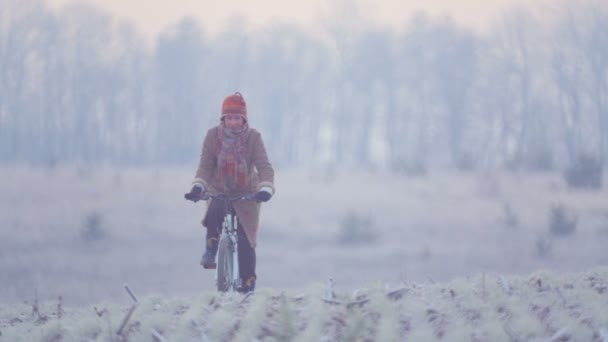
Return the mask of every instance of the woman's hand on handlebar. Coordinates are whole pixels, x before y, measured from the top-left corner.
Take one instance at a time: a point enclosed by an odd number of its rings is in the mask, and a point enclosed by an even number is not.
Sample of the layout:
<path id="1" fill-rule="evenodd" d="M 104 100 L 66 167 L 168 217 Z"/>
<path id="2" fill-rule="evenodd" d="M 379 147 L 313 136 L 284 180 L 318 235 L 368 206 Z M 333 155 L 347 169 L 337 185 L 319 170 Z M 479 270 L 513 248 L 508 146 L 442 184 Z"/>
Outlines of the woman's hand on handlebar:
<path id="1" fill-rule="evenodd" d="M 205 193 L 202 188 L 203 187 L 198 186 L 194 185 L 188 194 L 187 192 L 184 196 L 185 199 L 191 201 L 196 202 L 203 199 L 205 197 Z"/>

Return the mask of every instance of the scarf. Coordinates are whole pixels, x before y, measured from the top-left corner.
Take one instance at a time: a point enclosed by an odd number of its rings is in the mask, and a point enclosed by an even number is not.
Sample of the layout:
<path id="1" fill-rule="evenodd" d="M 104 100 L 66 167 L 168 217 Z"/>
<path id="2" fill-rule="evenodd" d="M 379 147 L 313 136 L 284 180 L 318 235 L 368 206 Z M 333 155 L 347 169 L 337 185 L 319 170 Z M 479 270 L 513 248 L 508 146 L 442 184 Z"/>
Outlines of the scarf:
<path id="1" fill-rule="evenodd" d="M 228 129 L 222 121 L 219 128 L 217 149 L 218 157 L 218 167 L 220 179 L 227 189 L 245 188 L 248 184 L 248 167 L 246 159 L 246 144 L 249 133 L 249 125 L 245 122 L 242 128 L 236 131 Z"/>

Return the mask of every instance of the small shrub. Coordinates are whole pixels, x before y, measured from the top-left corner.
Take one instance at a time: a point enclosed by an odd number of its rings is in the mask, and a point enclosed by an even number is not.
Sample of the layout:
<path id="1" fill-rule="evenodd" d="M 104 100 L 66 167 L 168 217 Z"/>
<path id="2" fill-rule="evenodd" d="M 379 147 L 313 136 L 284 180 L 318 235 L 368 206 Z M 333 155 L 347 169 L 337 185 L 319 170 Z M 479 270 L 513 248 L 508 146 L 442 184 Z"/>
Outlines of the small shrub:
<path id="1" fill-rule="evenodd" d="M 598 159 L 586 154 L 581 154 L 577 160 L 565 171 L 564 176 L 568 186 L 575 188 L 581 188 L 598 189 L 602 187 L 602 179 L 603 167 L 601 161 Z"/>
<path id="2" fill-rule="evenodd" d="M 85 220 L 82 232 L 82 239 L 88 242 L 93 242 L 98 241 L 104 239 L 107 235 L 103 227 L 103 215 L 97 212 L 93 212 L 85 217 Z"/>
<path id="3" fill-rule="evenodd" d="M 598 236 L 599 237 L 604 238 L 608 238 L 608 212 L 604 212 L 606 213 L 600 213 L 595 224 L 596 226 L 596 232 Z"/>
<path id="4" fill-rule="evenodd" d="M 510 171 L 516 171 L 520 169 L 524 163 L 522 161 L 520 156 L 509 156 L 504 160 L 503 165 L 504 169 Z"/>
<path id="5" fill-rule="evenodd" d="M 45 167 L 47 171 L 51 173 L 55 171 L 58 165 L 58 159 L 54 157 L 50 156 L 52 157 L 47 158 L 44 164 Z"/>
<path id="6" fill-rule="evenodd" d="M 552 248 L 552 244 L 551 237 L 549 236 L 540 236 L 536 239 L 535 243 L 536 251 L 538 256 L 542 257 L 546 257 L 550 255 Z"/>
<path id="7" fill-rule="evenodd" d="M 578 218 L 575 214 L 564 205 L 562 204 L 557 204 L 552 206 L 549 215 L 549 230 L 552 236 L 566 236 L 572 234 L 576 229 Z"/>
<path id="8" fill-rule="evenodd" d="M 554 159 L 552 152 L 548 149 L 541 149 L 534 153 L 529 157 L 528 164 L 529 168 L 533 170 L 545 171 L 549 171 L 554 169 L 555 164 Z"/>
<path id="9" fill-rule="evenodd" d="M 93 171 L 92 167 L 88 166 L 79 166 L 76 170 L 76 177 L 81 180 L 89 180 L 91 179 L 93 175 Z"/>
<path id="10" fill-rule="evenodd" d="M 369 216 L 363 216 L 353 211 L 349 211 L 345 215 L 341 223 L 337 238 L 337 242 L 344 244 L 351 244 L 372 243 L 376 241 L 379 235 L 374 231 L 373 222 Z"/>
<path id="11" fill-rule="evenodd" d="M 289 304 L 285 296 L 282 296 L 280 300 L 279 315 L 279 321 L 277 335 L 277 341 L 292 341 L 295 337 L 297 333 L 296 319 L 297 319 L 294 308 Z"/>
<path id="12" fill-rule="evenodd" d="M 426 261 L 431 260 L 433 255 L 431 249 L 429 245 L 424 245 L 420 251 L 420 252 L 419 256 L 421 260 Z"/>
<path id="13" fill-rule="evenodd" d="M 513 228 L 515 228 L 519 226 L 519 219 L 508 202 L 503 205 L 503 207 L 504 223 L 506 227 Z"/>
<path id="14" fill-rule="evenodd" d="M 114 173 L 112 181 L 113 181 L 114 186 L 119 187 L 121 187 L 123 184 L 123 178 L 121 173 L 117 171 L 117 172 Z"/>
<path id="15" fill-rule="evenodd" d="M 422 177 L 426 176 L 428 172 L 426 164 L 424 160 L 420 159 L 410 161 L 404 160 L 398 160 L 393 162 L 392 167 L 393 172 L 399 175 L 410 177 Z"/>
<path id="16" fill-rule="evenodd" d="M 477 161 L 471 152 L 462 152 L 455 157 L 455 165 L 458 170 L 467 172 L 475 170 L 475 169 L 477 165 Z"/>

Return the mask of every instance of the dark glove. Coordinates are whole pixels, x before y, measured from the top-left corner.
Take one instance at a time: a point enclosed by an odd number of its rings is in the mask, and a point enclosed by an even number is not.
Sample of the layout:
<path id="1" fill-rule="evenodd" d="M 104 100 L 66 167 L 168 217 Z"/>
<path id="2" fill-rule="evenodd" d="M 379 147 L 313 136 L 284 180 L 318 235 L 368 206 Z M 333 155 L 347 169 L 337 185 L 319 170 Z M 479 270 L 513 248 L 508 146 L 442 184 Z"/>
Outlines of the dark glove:
<path id="1" fill-rule="evenodd" d="M 200 201 L 203 196 L 202 192 L 203 192 L 201 187 L 197 186 L 193 186 L 190 192 L 185 194 L 184 196 L 186 200 L 191 200 L 189 201 L 197 202 L 199 199 Z"/>
<path id="2" fill-rule="evenodd" d="M 253 199 L 259 202 L 267 202 L 272 196 L 269 192 L 265 191 L 258 191 L 253 197 Z"/>

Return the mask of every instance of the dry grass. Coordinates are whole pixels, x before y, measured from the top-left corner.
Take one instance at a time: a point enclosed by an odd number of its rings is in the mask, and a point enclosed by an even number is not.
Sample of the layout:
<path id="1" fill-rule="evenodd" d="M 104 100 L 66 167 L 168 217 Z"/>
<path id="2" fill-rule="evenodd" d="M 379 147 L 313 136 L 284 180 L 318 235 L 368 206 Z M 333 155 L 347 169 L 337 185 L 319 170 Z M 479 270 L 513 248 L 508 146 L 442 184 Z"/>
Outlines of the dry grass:
<path id="1" fill-rule="evenodd" d="M 0 338 L 12 341 L 58 341 L 69 340 L 106 341 L 380 341 L 410 340 L 483 341 L 523 340 L 528 341 L 607 341 L 608 322 L 608 267 L 592 269 L 583 273 L 561 274 L 550 272 L 538 272 L 524 277 L 505 277 L 495 274 L 483 274 L 470 278 L 459 278 L 446 283 L 404 283 L 399 289 L 387 289 L 379 286 L 350 293 L 338 290 L 334 300 L 324 300 L 324 286 L 315 285 L 298 294 L 265 288 L 252 295 L 203 293 L 195 297 L 182 298 L 161 296 L 148 296 L 142 299 L 122 330 L 118 327 L 127 313 L 129 300 L 127 294 L 123 294 L 124 304 L 104 303 L 91 307 L 69 308 L 62 309 L 52 302 L 43 304 L 35 314 L 29 305 L 3 306 L 0 310 Z"/>

